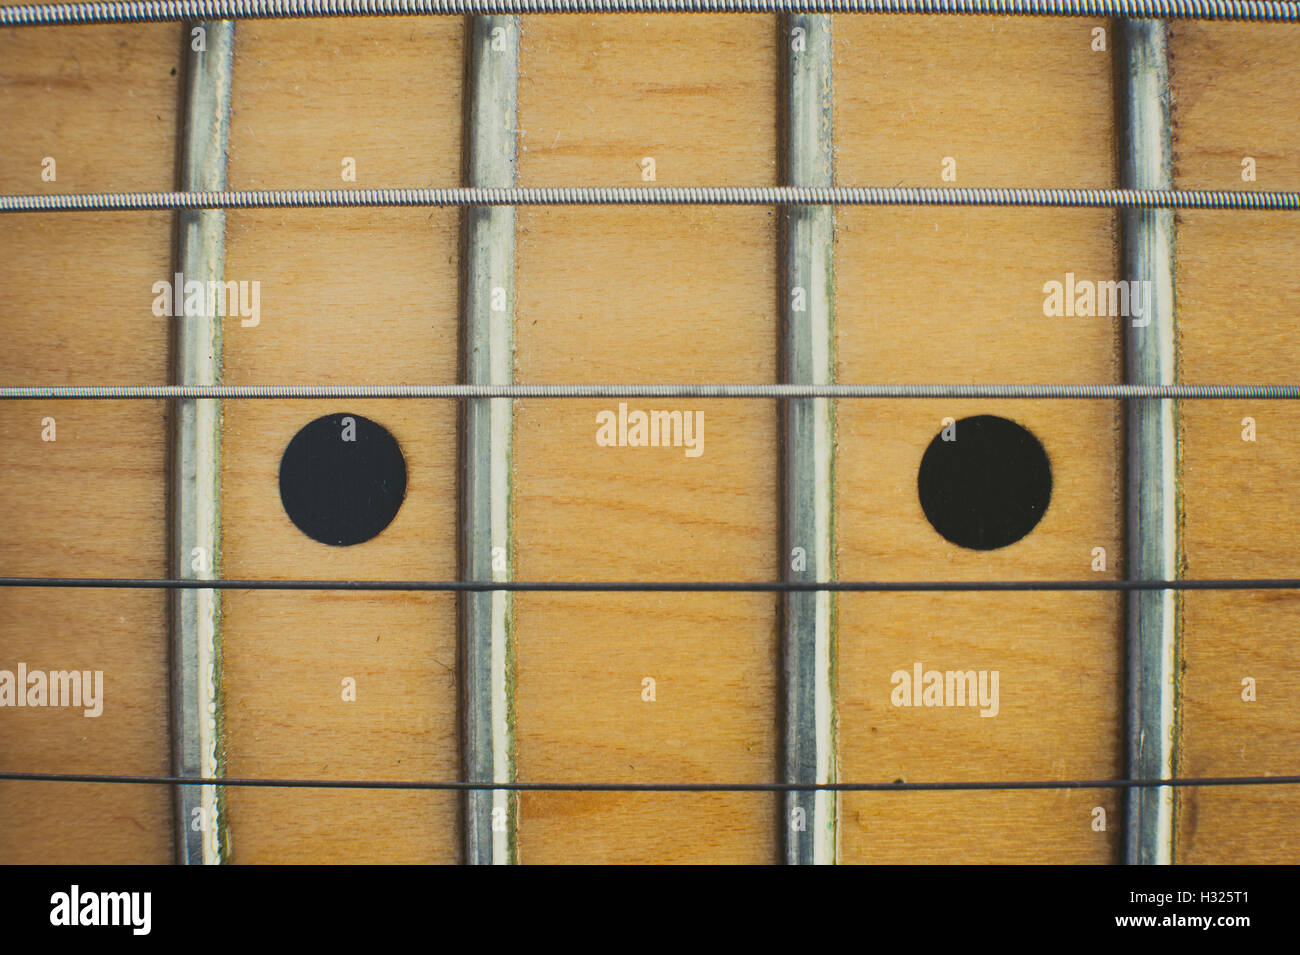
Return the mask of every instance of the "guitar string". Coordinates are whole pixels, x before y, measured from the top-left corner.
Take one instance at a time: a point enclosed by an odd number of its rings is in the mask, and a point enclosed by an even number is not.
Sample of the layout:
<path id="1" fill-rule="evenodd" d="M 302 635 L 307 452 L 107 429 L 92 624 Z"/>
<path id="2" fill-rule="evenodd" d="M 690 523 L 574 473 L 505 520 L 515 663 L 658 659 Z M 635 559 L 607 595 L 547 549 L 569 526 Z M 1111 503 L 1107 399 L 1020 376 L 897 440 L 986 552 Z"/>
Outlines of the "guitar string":
<path id="1" fill-rule="evenodd" d="M 0 213 L 91 211 L 164 211 L 197 209 L 368 208 L 494 206 L 787 206 L 794 205 L 1091 208 L 1258 211 L 1300 211 L 1300 192 L 1196 189 L 976 187 L 786 186 L 595 187 L 589 186 L 488 188 L 468 186 L 435 188 L 296 189 L 0 195 Z"/>
<path id="2" fill-rule="evenodd" d="M 540 792 L 753 792 L 762 793 L 803 792 L 980 791 L 1175 788 L 1293 785 L 1300 784 L 1300 775 L 1270 776 L 1180 777 L 1165 779 L 1069 779 L 1057 780 L 805 783 L 781 782 L 740 783 L 658 783 L 502 782 L 391 780 L 345 780 L 278 778 L 219 777 L 207 778 L 158 775 L 80 774 L 0 771 L 0 781 L 12 781 L 273 788 L 357 789 Z"/>
<path id="3" fill-rule="evenodd" d="M 174 385 L 140 386 L 0 386 L 0 400 L 297 399 L 642 398 L 741 398 L 1010 399 L 1122 400 L 1127 399 L 1182 400 L 1300 400 L 1300 385 L 984 384 L 687 384 L 606 385 L 579 385 L 384 385 L 338 386 L 296 385 L 244 386 L 226 385 L 204 386 Z"/>
<path id="4" fill-rule="evenodd" d="M 114 589 L 402 592 L 566 592 L 769 593 L 828 592 L 1062 592 L 1079 591 L 1126 592 L 1163 590 L 1180 591 L 1233 591 L 1300 590 L 1300 578 L 1240 578 L 1149 580 L 1104 579 L 1093 580 L 886 581 L 837 581 L 809 582 L 765 581 L 441 581 L 196 578 L 145 578 L 0 576 L 0 587 L 35 588 Z"/>
<path id="5" fill-rule="evenodd" d="M 470 14 L 747 13 L 993 15 L 1150 19 L 1195 19 L 1233 21 L 1295 22 L 1300 19 L 1297 3 L 1274 0 L 145 0 L 138 2 L 47 3 L 0 8 L 0 26 L 44 26 L 95 23 L 132 23 L 189 20 L 423 16 L 444 16 Z"/>

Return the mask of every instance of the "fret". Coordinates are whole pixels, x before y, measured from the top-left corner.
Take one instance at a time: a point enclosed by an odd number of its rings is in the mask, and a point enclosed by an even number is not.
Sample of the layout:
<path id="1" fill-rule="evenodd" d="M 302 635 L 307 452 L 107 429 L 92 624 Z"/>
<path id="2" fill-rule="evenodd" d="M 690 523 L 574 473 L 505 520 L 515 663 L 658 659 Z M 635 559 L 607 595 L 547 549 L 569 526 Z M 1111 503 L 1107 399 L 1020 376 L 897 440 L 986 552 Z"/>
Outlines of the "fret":
<path id="1" fill-rule="evenodd" d="M 831 593 L 787 593 L 782 603 L 784 727 L 784 771 L 787 782 L 833 782 L 835 777 L 833 671 L 834 635 Z M 787 400 L 783 410 L 782 465 L 783 543 L 781 558 L 787 580 L 823 582 L 833 578 L 834 407 L 827 398 Z M 830 206 L 795 206 L 787 210 L 784 224 L 783 369 L 787 384 L 828 384 L 834 377 L 833 299 L 834 293 L 834 219 Z M 797 14 L 782 18 L 783 59 L 786 64 L 784 152 L 786 179 L 790 185 L 822 187 L 833 185 L 833 110 L 831 25 L 829 17 Z M 834 863 L 836 851 L 837 797 L 827 792 L 793 792 L 786 795 L 783 831 L 786 862 L 794 864 Z"/>
<path id="2" fill-rule="evenodd" d="M 1127 605 L 1128 673 L 1128 771 L 1133 778 L 1169 778 L 1175 774 L 1177 644 L 1179 640 L 1179 603 L 1176 591 L 1130 592 Z M 1130 403 L 1128 410 L 1127 521 L 1128 571 L 1131 577 L 1171 579 L 1179 574 L 1177 409 L 1171 400 Z M 1157 22 L 1122 21 L 1119 29 L 1121 169 L 1122 186 L 1139 189 L 1173 188 L 1169 75 L 1164 24 Z M 1140 324 L 1137 319 L 1125 322 L 1127 381 L 1142 385 L 1173 385 L 1177 379 L 1174 280 L 1174 218 L 1171 210 L 1125 210 L 1121 220 L 1123 258 L 1126 275 L 1152 290 L 1150 312 Z M 1129 794 L 1125 857 L 1130 864 L 1171 864 L 1174 859 L 1173 831 L 1174 795 L 1172 788 L 1138 789 Z"/>
<path id="3" fill-rule="evenodd" d="M 171 724 L 174 774 L 184 777 L 212 778 L 220 775 L 219 648 L 220 600 L 216 590 L 181 589 L 170 593 L 171 667 Z M 169 565 L 178 578 L 211 578 L 219 575 L 221 564 L 220 402 L 176 399 L 171 413 L 170 487 L 171 513 Z M 226 149 L 229 133 L 234 24 L 229 21 L 211 21 L 194 25 L 206 33 L 205 52 L 196 52 L 187 43 L 180 185 L 185 190 L 224 189 L 226 181 Z M 219 864 L 224 858 L 221 800 L 214 786 L 177 786 L 175 792 L 176 860 L 183 864 Z M 225 213 L 221 210 L 186 210 L 179 213 L 176 228 L 177 300 L 184 297 L 183 281 L 225 281 Z M 177 385 L 208 386 L 221 383 L 222 320 L 212 314 L 172 322 L 172 361 Z M 192 35 L 187 23 L 183 35 Z"/>
<path id="4" fill-rule="evenodd" d="M 509 591 L 466 593 L 460 603 L 463 757 L 466 780 L 511 782 L 514 778 L 513 758 L 512 601 Z M 514 548 L 511 524 L 513 405 L 508 398 L 470 399 L 463 404 L 461 469 L 462 501 L 460 548 L 464 575 L 473 581 L 509 581 Z M 463 322 L 463 364 L 468 384 L 505 385 L 514 383 L 514 210 L 507 207 L 468 207 L 464 212 L 465 244 Z M 510 187 L 515 180 L 519 25 L 515 16 L 472 17 L 467 38 L 468 64 L 467 142 L 470 186 Z M 464 796 L 464 862 L 499 865 L 515 861 L 517 814 L 516 795 L 506 791 L 470 791 Z"/>

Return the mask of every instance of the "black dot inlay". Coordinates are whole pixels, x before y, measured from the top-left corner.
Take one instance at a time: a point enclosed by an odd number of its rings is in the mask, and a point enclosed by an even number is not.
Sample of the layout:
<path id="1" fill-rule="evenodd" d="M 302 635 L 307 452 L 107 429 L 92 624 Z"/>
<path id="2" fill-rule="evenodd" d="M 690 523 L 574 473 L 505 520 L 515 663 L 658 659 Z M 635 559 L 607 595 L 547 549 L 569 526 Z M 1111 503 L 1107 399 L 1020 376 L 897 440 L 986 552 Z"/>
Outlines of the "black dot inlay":
<path id="1" fill-rule="evenodd" d="M 404 499 L 407 477 L 405 461 L 396 439 L 383 426 L 358 414 L 338 413 L 313 420 L 296 433 L 283 453 L 279 476 L 280 496 L 287 515 L 304 534 L 322 543 L 341 547 L 366 542 L 382 532 L 394 519 Z"/>
<path id="2" fill-rule="evenodd" d="M 1043 446 L 1033 434 L 1019 424 L 998 416 L 983 415 L 960 419 L 955 426 L 955 440 L 944 440 L 943 430 L 932 440 L 922 459 L 918 474 L 918 492 L 924 513 L 937 532 L 955 545 L 978 550 L 991 550 L 1007 546 L 1023 538 L 1038 524 L 1048 507 L 1052 489 L 1051 467 Z"/>

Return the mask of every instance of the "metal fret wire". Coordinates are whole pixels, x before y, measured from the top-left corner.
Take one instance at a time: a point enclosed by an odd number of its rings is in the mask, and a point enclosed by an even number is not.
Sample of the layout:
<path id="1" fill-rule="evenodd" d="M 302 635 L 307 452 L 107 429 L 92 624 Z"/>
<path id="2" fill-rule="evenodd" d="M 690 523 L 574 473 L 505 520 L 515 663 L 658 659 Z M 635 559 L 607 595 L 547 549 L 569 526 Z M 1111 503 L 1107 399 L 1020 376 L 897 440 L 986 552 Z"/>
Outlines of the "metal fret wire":
<path id="1" fill-rule="evenodd" d="M 784 592 L 779 607 L 779 743 L 781 779 L 788 782 L 829 782 L 838 779 L 834 675 L 836 612 L 831 592 Z M 778 461 L 779 539 L 782 554 L 805 553 L 801 568 L 783 559 L 782 578 L 804 582 L 826 581 L 836 577 L 834 492 L 836 403 L 824 398 L 785 401 L 780 409 Z M 822 384 L 835 381 L 835 209 L 828 206 L 792 206 L 780 210 L 780 380 L 785 383 Z M 781 17 L 781 34 L 805 40 L 781 45 L 780 175 L 783 183 L 799 186 L 828 186 L 834 184 L 834 84 L 832 18 L 819 15 L 790 15 Z M 838 849 L 839 799 L 822 791 L 786 793 L 779 829 L 783 861 L 794 865 L 835 864 Z"/>
<path id="2" fill-rule="evenodd" d="M 1176 590 L 1131 592 L 1126 602 L 1126 773 L 1131 777 L 1172 777 L 1177 775 L 1178 680 L 1180 609 Z M 1180 507 L 1178 404 L 1166 401 L 1129 403 L 1125 409 L 1125 531 L 1128 574 L 1143 578 L 1177 577 L 1179 571 Z M 1117 127 L 1120 143 L 1119 178 L 1124 187 L 1162 189 L 1173 188 L 1172 113 L 1165 22 L 1122 20 L 1117 26 Z M 1126 382 L 1142 384 L 1172 384 L 1179 378 L 1175 267 L 1176 224 L 1172 211 L 1131 209 L 1120 212 L 1122 278 L 1143 284 L 1152 294 L 1144 325 L 1121 325 Z M 1175 797 L 1172 789 L 1131 790 L 1125 812 L 1125 860 L 1130 864 L 1172 864 L 1175 857 Z"/>
<path id="3" fill-rule="evenodd" d="M 90 23 L 128 23 L 191 20 L 409 16 L 441 16 L 475 14 L 721 13 L 906 14 L 1004 15 L 1056 17 L 1193 19 L 1295 22 L 1300 19 L 1297 3 L 1272 0 L 148 0 L 141 2 L 34 4 L 0 8 L 0 26 L 60 25 Z"/>
<path id="4" fill-rule="evenodd" d="M 1249 211 L 1300 211 L 1300 191 L 1195 190 L 1102 188 L 916 187 L 841 186 L 685 187 L 529 187 L 493 188 L 468 186 L 436 188 L 230 190 L 26 195 L 0 195 L 0 213 L 90 211 L 165 211 L 182 209 L 365 208 L 492 206 L 615 206 L 778 205 L 1039 207 L 1044 208 L 1147 208 Z"/>
<path id="5" fill-rule="evenodd" d="M 186 398 L 233 399 L 453 399 L 494 397 L 505 398 L 705 398 L 738 399 L 821 397 L 830 398 L 957 399 L 1060 399 L 1073 400 L 1170 399 L 1193 400 L 1292 400 L 1300 398 L 1300 385 L 968 384 L 840 384 L 798 385 L 794 384 L 484 385 L 451 384 L 447 385 L 389 385 L 343 386 L 292 385 L 246 386 L 0 386 L 0 400 L 108 400 Z"/>
<path id="6" fill-rule="evenodd" d="M 457 604 L 462 778 L 474 781 L 510 781 L 515 778 L 514 713 L 514 616 L 511 592 L 494 591 L 464 592 Z M 458 574 L 476 580 L 505 580 L 513 577 L 512 469 L 515 407 L 510 400 L 467 400 L 460 405 Z M 514 207 L 467 207 L 462 216 L 460 342 L 462 381 L 475 384 L 514 384 L 515 318 L 515 211 Z M 472 17 L 468 23 L 464 128 L 467 183 L 477 186 L 514 186 L 518 156 L 518 95 L 520 25 L 517 17 Z M 518 803 L 512 794 L 499 791 L 465 792 L 461 812 L 463 860 L 471 864 L 514 864 L 518 857 Z M 504 567 L 494 558 L 504 553 Z"/>
<path id="7" fill-rule="evenodd" d="M 169 592 L 171 771 L 182 776 L 211 777 L 223 775 L 221 683 L 221 593 L 203 588 Z M 218 573 L 222 564 L 221 505 L 221 403 L 184 399 L 169 403 L 168 516 L 168 565 L 178 577 L 205 577 L 191 562 L 196 548 L 211 556 L 211 568 Z M 203 50 L 185 50 L 179 178 L 182 189 L 224 189 L 227 185 L 227 158 L 231 110 L 235 25 L 229 21 L 204 21 L 208 41 Z M 178 864 L 219 864 L 227 855 L 225 807 L 218 791 L 210 787 L 177 787 L 173 823 Z M 226 260 L 226 213 L 221 210 L 187 210 L 177 213 L 174 249 L 176 272 L 206 282 L 224 280 Z M 223 321 L 216 315 L 170 324 L 170 363 L 175 384 L 217 385 L 222 381 Z M 194 26 L 184 25 L 182 35 Z"/>

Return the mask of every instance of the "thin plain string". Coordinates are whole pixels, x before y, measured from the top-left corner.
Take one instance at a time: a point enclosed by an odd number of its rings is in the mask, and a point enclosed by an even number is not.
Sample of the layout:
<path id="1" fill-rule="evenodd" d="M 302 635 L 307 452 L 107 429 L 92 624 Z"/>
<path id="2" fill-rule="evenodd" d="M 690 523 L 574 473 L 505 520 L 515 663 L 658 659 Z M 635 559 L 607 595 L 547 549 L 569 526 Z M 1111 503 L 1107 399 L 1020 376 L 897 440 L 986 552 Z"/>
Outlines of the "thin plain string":
<path id="1" fill-rule="evenodd" d="M 0 400 L 271 399 L 651 398 L 714 398 L 737 399 L 776 398 L 968 399 L 1221 400 L 1300 399 L 1300 385 L 1283 385 L 959 384 L 628 384 L 482 385 L 452 384 L 444 385 L 372 385 L 350 386 L 295 385 L 244 386 L 226 385 L 204 386 L 174 385 L 119 386 L 0 386 Z"/>
<path id="2" fill-rule="evenodd" d="M 356 580 L 30 577 L 0 577 L 0 587 L 195 590 L 473 592 L 585 592 L 608 593 L 633 592 L 705 593 L 874 592 L 942 592 L 1177 591 L 1207 591 L 1300 590 L 1300 578 L 1247 578 L 1148 580 L 1099 579 L 1092 580 L 889 581 L 837 581 L 815 582 L 759 581 L 439 581 Z"/>

